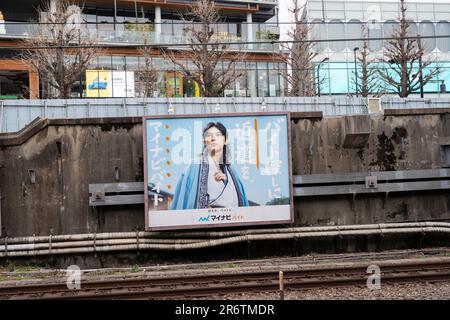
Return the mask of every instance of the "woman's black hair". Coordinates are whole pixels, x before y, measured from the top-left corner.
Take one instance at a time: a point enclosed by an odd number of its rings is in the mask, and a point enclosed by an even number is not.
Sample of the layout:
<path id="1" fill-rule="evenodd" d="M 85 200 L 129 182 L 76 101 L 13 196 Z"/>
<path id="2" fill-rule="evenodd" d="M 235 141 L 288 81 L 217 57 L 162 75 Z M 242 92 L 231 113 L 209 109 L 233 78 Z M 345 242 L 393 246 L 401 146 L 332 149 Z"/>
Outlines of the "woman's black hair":
<path id="1" fill-rule="evenodd" d="M 222 123 L 218 122 L 209 122 L 205 127 L 203 130 L 203 138 L 205 135 L 206 131 L 213 127 L 217 128 L 225 138 L 225 140 L 226 142 L 228 137 L 227 134 L 227 130 L 225 126 Z M 224 170 L 224 166 L 228 164 L 227 153 L 227 147 L 225 144 L 223 147 L 223 156 L 222 160 L 224 160 L 220 163 L 220 167 L 223 172 Z"/>
<path id="2" fill-rule="evenodd" d="M 226 128 L 222 123 L 218 122 L 209 122 L 203 130 L 203 135 L 205 135 L 206 131 L 213 127 L 217 128 L 222 134 L 223 135 L 227 138 L 227 132 Z"/>

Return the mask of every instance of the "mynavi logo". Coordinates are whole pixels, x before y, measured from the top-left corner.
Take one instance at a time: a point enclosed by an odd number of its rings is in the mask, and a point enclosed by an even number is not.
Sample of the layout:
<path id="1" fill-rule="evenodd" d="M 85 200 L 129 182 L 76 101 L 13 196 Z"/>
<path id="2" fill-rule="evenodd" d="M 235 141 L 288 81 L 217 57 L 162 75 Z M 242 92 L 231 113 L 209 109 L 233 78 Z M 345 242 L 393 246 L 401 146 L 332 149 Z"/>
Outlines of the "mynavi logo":
<path id="1" fill-rule="evenodd" d="M 208 222 L 210 218 L 210 215 L 209 215 L 205 217 L 200 217 L 198 221 L 201 222 Z"/>

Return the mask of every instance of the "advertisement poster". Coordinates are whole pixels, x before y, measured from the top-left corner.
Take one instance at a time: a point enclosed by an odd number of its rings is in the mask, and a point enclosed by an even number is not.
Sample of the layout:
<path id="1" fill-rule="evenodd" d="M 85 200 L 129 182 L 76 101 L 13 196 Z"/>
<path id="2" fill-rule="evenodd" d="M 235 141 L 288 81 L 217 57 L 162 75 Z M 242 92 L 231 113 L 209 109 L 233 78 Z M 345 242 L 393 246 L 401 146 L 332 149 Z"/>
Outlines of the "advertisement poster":
<path id="1" fill-rule="evenodd" d="M 110 71 L 106 70 L 86 70 L 86 96 L 89 98 L 102 98 L 111 97 L 112 92 L 111 91 L 111 82 Z"/>
<path id="2" fill-rule="evenodd" d="M 100 70 L 86 70 L 86 96 L 89 98 L 97 98 L 120 97 L 134 97 L 135 95 L 134 71 L 122 71 Z"/>
<path id="3" fill-rule="evenodd" d="M 112 93 L 113 91 L 112 97 L 135 97 L 134 72 L 130 71 L 111 71 L 112 85 Z"/>
<path id="4" fill-rule="evenodd" d="M 153 116 L 143 118 L 144 134 L 145 211 L 146 230 L 167 230 L 195 228 L 290 223 L 293 223 L 293 212 L 290 150 L 289 145 L 289 113 L 256 113 L 243 115 L 169 116 L 165 118 Z"/>

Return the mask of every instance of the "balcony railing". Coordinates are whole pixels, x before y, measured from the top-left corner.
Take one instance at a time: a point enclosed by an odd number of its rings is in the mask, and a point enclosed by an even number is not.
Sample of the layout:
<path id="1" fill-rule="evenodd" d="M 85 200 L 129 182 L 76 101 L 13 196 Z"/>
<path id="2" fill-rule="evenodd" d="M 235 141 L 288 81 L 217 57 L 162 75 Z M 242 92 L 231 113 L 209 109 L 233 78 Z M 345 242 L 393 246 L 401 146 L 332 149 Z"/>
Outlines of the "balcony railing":
<path id="1" fill-rule="evenodd" d="M 143 44 L 170 45 L 183 45 L 189 43 L 189 39 L 182 25 L 173 25 L 165 23 L 161 23 L 160 28 L 156 27 L 155 23 L 123 23 L 119 24 L 107 23 L 89 23 L 79 25 L 80 30 L 88 30 L 90 36 L 98 40 L 98 44 L 137 45 Z M 274 46 L 270 41 L 279 39 L 279 27 L 274 24 L 248 23 L 241 23 L 241 33 L 236 32 L 236 24 L 231 24 L 234 31 L 230 30 L 229 24 L 224 23 L 216 25 L 216 31 L 213 37 L 213 42 L 230 43 L 230 50 L 236 50 L 241 48 L 246 50 L 267 51 L 273 51 Z M 28 23 L 5 22 L 5 33 L 0 33 L 0 38 L 22 39 L 36 36 L 39 25 L 38 23 Z M 161 32 L 156 32 L 157 29 L 161 30 Z M 69 25 L 72 28 L 76 27 Z"/>

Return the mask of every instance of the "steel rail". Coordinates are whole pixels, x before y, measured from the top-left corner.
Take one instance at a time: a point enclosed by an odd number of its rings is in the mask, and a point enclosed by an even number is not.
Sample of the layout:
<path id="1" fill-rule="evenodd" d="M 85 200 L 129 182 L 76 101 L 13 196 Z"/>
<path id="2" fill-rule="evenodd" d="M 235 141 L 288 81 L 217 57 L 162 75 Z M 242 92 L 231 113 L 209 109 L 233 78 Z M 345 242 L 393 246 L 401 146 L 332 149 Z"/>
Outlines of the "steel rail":
<path id="1" fill-rule="evenodd" d="M 283 269 L 286 281 L 286 288 L 311 288 L 323 286 L 348 285 L 365 283 L 367 276 L 367 265 L 358 264 L 352 266 L 312 267 L 302 269 L 286 270 L 281 266 L 269 271 L 262 271 L 204 274 L 189 276 L 158 277 L 110 280 L 83 282 L 80 290 L 68 290 L 65 283 L 56 283 L 19 286 L 0 286 L 0 299 L 99 299 L 136 298 L 149 297 L 153 298 L 170 297 L 179 295 L 196 296 L 204 294 L 210 295 L 225 292 L 236 292 L 276 290 L 278 283 L 278 271 Z M 406 281 L 410 279 L 414 281 L 426 278 L 430 280 L 437 279 L 450 280 L 450 260 L 438 261 L 434 260 L 430 261 L 423 261 L 383 265 L 383 262 L 379 263 L 383 273 L 382 278 L 384 282 Z"/>

